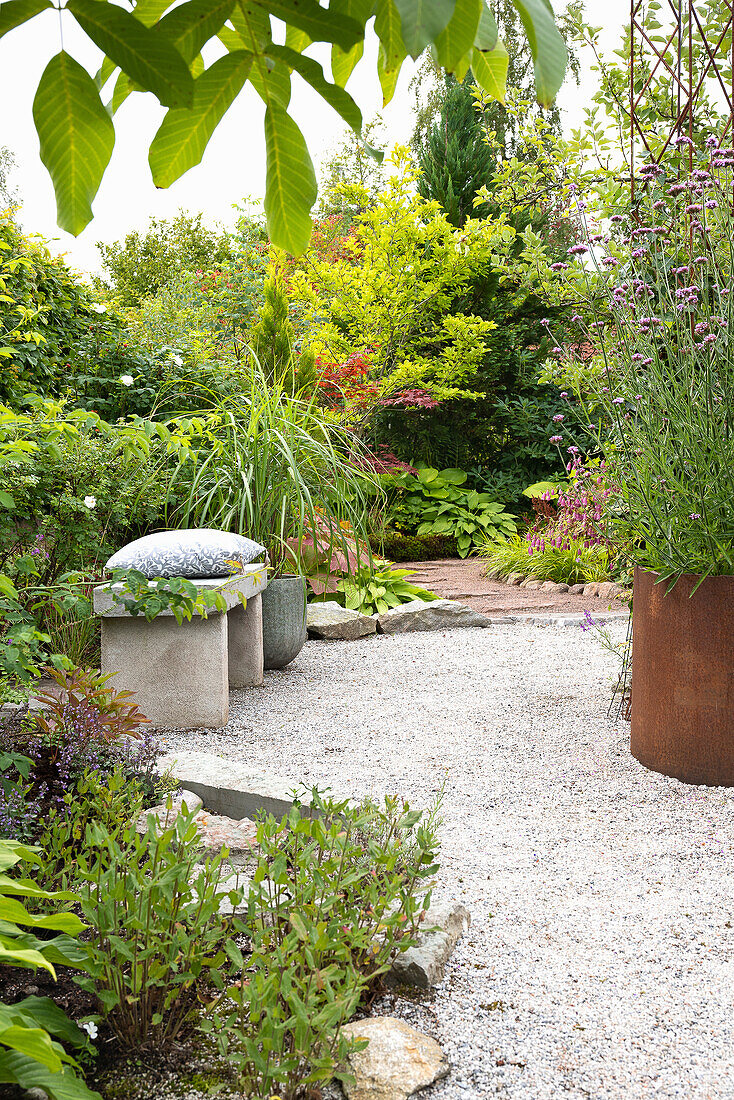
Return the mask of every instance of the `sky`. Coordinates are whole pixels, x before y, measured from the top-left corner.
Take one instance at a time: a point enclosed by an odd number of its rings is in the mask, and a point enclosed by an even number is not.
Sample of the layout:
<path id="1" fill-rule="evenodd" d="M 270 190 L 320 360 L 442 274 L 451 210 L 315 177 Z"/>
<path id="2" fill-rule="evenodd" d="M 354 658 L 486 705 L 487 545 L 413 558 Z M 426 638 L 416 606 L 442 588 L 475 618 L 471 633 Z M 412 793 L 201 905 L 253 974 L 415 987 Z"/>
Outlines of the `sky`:
<path id="1" fill-rule="evenodd" d="M 58 229 L 52 184 L 38 156 L 38 142 L 32 118 L 32 103 L 39 78 L 49 59 L 63 47 L 94 74 L 102 56 L 77 26 L 70 15 L 48 10 L 0 39 L 0 145 L 10 148 L 17 166 L 10 180 L 23 203 L 18 217 L 24 230 L 48 237 L 52 251 L 65 254 L 70 264 L 84 273 L 102 270 L 95 242 L 119 240 L 132 229 L 145 230 L 151 217 L 172 217 L 179 208 L 203 212 L 208 223 L 234 224 L 234 206 L 248 198 L 261 199 L 266 185 L 263 128 L 264 105 L 248 84 L 218 127 L 207 148 L 203 161 L 165 191 L 154 188 L 147 162 L 147 148 L 165 112 L 151 94 L 133 94 L 115 115 L 116 139 L 114 152 L 93 207 L 94 219 L 77 239 Z M 339 116 L 294 73 L 291 113 L 302 129 L 317 169 L 341 141 L 346 129 Z M 413 129 L 413 94 L 408 90 L 415 66 L 409 61 L 404 65 L 394 98 L 382 113 L 389 145 L 408 141 Z M 383 107 L 376 71 L 377 40 L 370 31 L 364 56 L 347 86 L 368 121 Z M 628 12 L 627 0 L 586 0 L 587 20 L 604 27 L 602 42 L 605 50 L 617 47 Z M 585 68 L 580 87 L 568 81 L 559 96 L 565 126 L 578 127 L 595 78 Z M 315 54 L 323 63 L 325 55 Z"/>

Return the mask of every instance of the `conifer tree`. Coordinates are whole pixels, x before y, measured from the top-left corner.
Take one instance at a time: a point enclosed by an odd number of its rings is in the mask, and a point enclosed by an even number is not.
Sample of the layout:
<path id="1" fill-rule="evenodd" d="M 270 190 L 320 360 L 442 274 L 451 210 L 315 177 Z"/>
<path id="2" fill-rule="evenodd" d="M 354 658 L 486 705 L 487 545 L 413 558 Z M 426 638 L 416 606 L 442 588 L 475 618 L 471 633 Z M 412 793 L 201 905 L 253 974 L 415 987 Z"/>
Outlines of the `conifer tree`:
<path id="1" fill-rule="evenodd" d="M 439 201 L 451 224 L 460 229 L 469 218 L 487 216 L 488 210 L 474 208 L 474 196 L 482 186 L 490 183 L 494 168 L 494 154 L 484 139 L 484 131 L 472 97 L 473 84 L 470 77 L 459 83 L 452 75 L 445 75 L 445 89 L 440 111 L 426 130 L 418 151 L 418 163 L 422 174 L 418 181 L 418 189 L 422 197 Z"/>
<path id="2" fill-rule="evenodd" d="M 289 300 L 283 270 L 278 261 L 271 261 L 264 286 L 264 304 L 258 322 L 252 332 L 251 347 L 261 366 L 272 383 L 282 385 L 287 392 L 297 394 L 314 383 L 316 376 L 314 353 L 306 348 L 298 355 L 294 350 L 294 331 L 289 318 Z"/>

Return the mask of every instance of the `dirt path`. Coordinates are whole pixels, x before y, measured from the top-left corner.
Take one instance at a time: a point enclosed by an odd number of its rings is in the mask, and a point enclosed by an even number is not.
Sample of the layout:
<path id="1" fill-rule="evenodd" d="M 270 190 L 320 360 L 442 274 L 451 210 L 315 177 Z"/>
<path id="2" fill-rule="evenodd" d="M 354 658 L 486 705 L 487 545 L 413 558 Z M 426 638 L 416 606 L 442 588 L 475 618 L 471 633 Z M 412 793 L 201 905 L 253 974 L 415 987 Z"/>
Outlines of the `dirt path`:
<path id="1" fill-rule="evenodd" d="M 428 589 L 445 598 L 455 599 L 481 612 L 495 614 L 539 611 L 580 613 L 587 609 L 594 612 L 610 609 L 621 611 L 627 610 L 626 602 L 579 595 L 573 596 L 517 587 L 490 580 L 482 575 L 483 563 L 477 559 L 446 559 L 402 564 L 398 567 L 414 570 L 414 574 L 408 579 L 413 583 Z"/>

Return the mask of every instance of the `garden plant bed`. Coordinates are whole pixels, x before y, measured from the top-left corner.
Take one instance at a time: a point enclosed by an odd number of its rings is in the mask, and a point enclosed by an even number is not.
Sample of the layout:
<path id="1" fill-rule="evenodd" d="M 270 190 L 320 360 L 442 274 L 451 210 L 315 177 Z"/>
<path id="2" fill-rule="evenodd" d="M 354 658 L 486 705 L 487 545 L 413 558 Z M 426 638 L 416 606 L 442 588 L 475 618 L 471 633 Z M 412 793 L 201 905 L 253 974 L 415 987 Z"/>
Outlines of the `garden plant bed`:
<path id="1" fill-rule="evenodd" d="M 230 723 L 223 731 L 167 735 L 170 750 L 196 749 L 220 754 L 258 770 L 341 789 L 347 776 L 354 796 L 398 790 L 415 806 L 428 805 L 446 780 L 441 878 L 446 890 L 472 913 L 472 926 L 449 961 L 446 979 L 433 994 L 380 998 L 371 1011 L 401 1017 L 436 1038 L 451 1063 L 451 1074 L 425 1094 L 440 1100 L 500 1095 L 517 1100 L 555 1100 L 559 1095 L 600 1100 L 729 1096 L 732 1040 L 729 970 L 734 884 L 724 871 L 731 858 L 734 803 L 728 790 L 690 787 L 646 770 L 628 754 L 629 724 L 605 718 L 615 663 L 587 634 L 518 622 L 486 630 L 382 636 L 328 645 L 310 641 L 287 673 L 268 673 L 262 690 L 232 694 Z M 621 639 L 623 623 L 611 627 Z"/>

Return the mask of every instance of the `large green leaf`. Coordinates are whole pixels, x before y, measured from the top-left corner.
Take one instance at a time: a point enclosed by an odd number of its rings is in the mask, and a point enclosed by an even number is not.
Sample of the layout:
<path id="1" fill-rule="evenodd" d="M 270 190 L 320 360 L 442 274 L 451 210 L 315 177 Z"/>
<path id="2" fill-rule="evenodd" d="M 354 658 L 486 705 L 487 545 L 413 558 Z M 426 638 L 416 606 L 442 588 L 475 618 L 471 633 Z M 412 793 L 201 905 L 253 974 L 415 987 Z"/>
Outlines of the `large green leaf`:
<path id="1" fill-rule="evenodd" d="M 307 33 L 313 41 L 323 41 L 336 44 L 345 50 L 349 50 L 363 39 L 363 29 L 355 19 L 322 7 L 313 0 L 263 0 L 263 7 L 274 16 Z M 250 0 L 255 4 L 257 0 Z"/>
<path id="2" fill-rule="evenodd" d="M 200 163 L 206 147 L 216 127 L 244 85 L 252 64 L 253 56 L 249 51 L 241 50 L 226 55 L 218 60 L 196 80 L 193 105 L 191 109 L 169 109 L 151 144 L 149 155 L 149 162 L 154 182 L 157 187 L 167 187 L 192 167 Z"/>
<path id="3" fill-rule="evenodd" d="M 454 11 L 448 24 L 435 40 L 436 56 L 439 64 L 452 73 L 474 44 L 479 26 L 481 12 L 484 5 L 483 0 L 456 0 Z"/>
<path id="4" fill-rule="evenodd" d="M 478 49 L 482 51 L 490 51 L 494 49 L 498 39 L 498 29 L 496 21 L 493 14 L 483 1 L 481 7 L 480 18 L 476 36 L 473 44 Z"/>
<path id="5" fill-rule="evenodd" d="M 54 7 L 50 0 L 8 0 L 8 2 L 0 3 L 0 37 L 31 19 L 42 11 Z"/>
<path id="6" fill-rule="evenodd" d="M 403 42 L 407 51 L 414 59 L 418 57 L 425 47 L 441 33 L 450 21 L 454 10 L 454 0 L 394 0 L 400 16 Z"/>
<path id="7" fill-rule="evenodd" d="M 363 55 L 364 46 L 361 42 L 348 51 L 343 51 L 339 46 L 332 46 L 331 57 L 331 65 L 334 81 L 342 87 L 345 86 L 355 67 Z"/>
<path id="8" fill-rule="evenodd" d="M 41 1028 L 16 1025 L 4 1026 L 0 1018 L 0 1044 L 23 1054 L 46 1067 L 53 1072 L 57 1073 L 61 1071 L 62 1063 L 58 1053 L 47 1032 Z"/>
<path id="9" fill-rule="evenodd" d="M 378 75 L 383 93 L 384 104 L 388 103 L 393 95 L 403 61 L 406 56 L 406 49 L 402 38 L 401 19 L 394 0 L 376 0 L 376 14 L 374 28 L 380 42 L 380 48 L 378 52 Z"/>
<path id="10" fill-rule="evenodd" d="M 18 1084 L 27 1089 L 36 1087 L 44 1090 L 52 1100 L 101 1100 L 100 1094 L 89 1089 L 81 1078 L 77 1077 L 70 1067 L 65 1067 L 61 1073 L 54 1073 L 36 1061 L 18 1052 L 8 1050 L 0 1060 L 0 1083 Z"/>
<path id="11" fill-rule="evenodd" d="M 362 58 L 364 42 L 360 41 L 347 51 L 342 50 L 339 46 L 332 46 L 331 59 L 332 74 L 336 83 L 344 87 L 357 63 Z M 374 0 L 331 0 L 330 10 L 337 14 L 342 14 L 354 19 L 363 28 L 374 11 Z"/>
<path id="12" fill-rule="evenodd" d="M 361 131 L 362 121 L 361 111 L 349 93 L 342 88 L 327 81 L 320 63 L 302 55 L 287 47 L 273 44 L 267 50 L 268 54 L 283 61 L 290 69 L 295 71 L 312 86 L 329 105 L 340 114 L 344 121 L 356 132 Z"/>
<path id="13" fill-rule="evenodd" d="M 509 59 L 507 51 L 503 43 L 498 40 L 493 50 L 485 53 L 474 47 L 471 57 L 471 68 L 478 85 L 486 92 L 501 103 L 505 102 L 506 81 Z"/>
<path id="14" fill-rule="evenodd" d="M 51 59 L 42 76 L 33 102 L 33 115 L 40 142 L 40 156 L 52 179 L 56 196 L 59 226 L 77 236 L 92 218 L 91 202 L 96 194 L 114 147 L 114 126 L 101 101 L 96 84 L 83 67 L 63 51 Z"/>
<path id="15" fill-rule="evenodd" d="M 562 84 L 568 59 L 568 53 L 563 39 L 555 24 L 551 5 L 545 0 L 511 0 L 521 18 L 530 46 L 534 64 L 536 90 L 538 102 L 544 106 L 550 106 Z"/>
<path id="16" fill-rule="evenodd" d="M 156 30 L 167 37 L 186 61 L 190 65 L 206 43 L 217 33 L 229 17 L 234 7 L 235 0 L 189 0 L 165 15 L 156 26 Z"/>
<path id="17" fill-rule="evenodd" d="M 310 45 L 312 40 L 308 34 L 288 24 L 286 31 L 285 45 L 299 53 L 301 53 Z"/>
<path id="18" fill-rule="evenodd" d="M 30 996 L 12 1007 L 25 1017 L 29 1017 L 38 1025 L 64 1043 L 79 1048 L 85 1047 L 89 1041 L 86 1033 L 79 1028 L 54 1001 L 47 997 Z"/>
<path id="19" fill-rule="evenodd" d="M 317 197 L 317 185 L 313 166 L 302 132 L 278 102 L 272 100 L 268 105 L 265 117 L 265 130 L 267 159 L 266 188 L 264 207 L 271 239 L 274 245 L 299 255 L 308 245 L 312 229 L 310 211 Z"/>
<path id="20" fill-rule="evenodd" d="M 154 93 L 164 106 L 190 106 L 193 99 L 193 79 L 183 58 L 164 34 L 147 27 L 132 15 L 117 5 L 106 0 L 69 0 L 66 7 L 95 44 L 137 84 Z"/>

